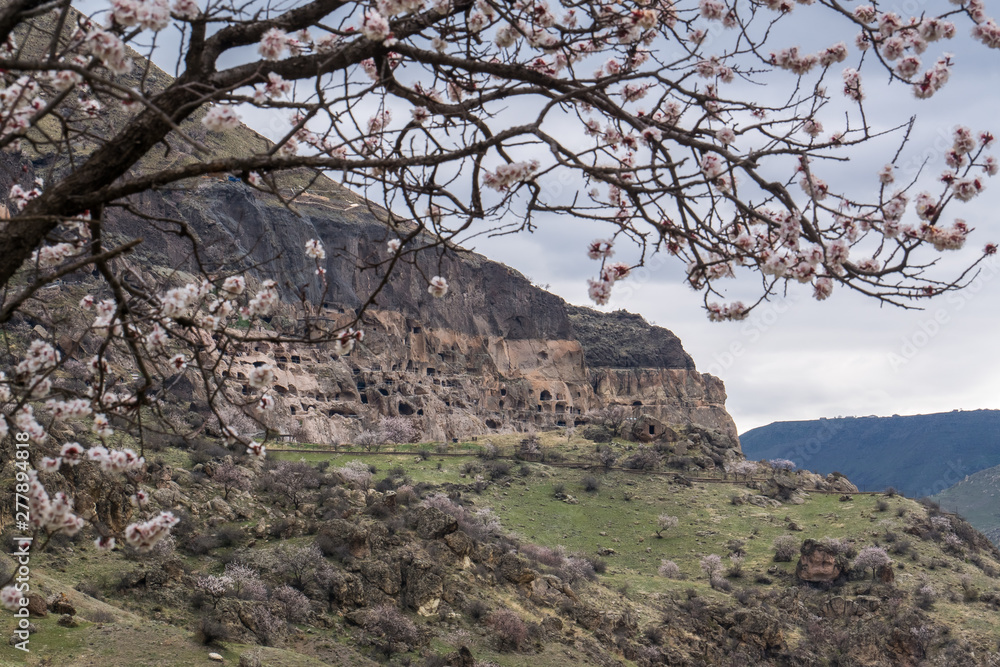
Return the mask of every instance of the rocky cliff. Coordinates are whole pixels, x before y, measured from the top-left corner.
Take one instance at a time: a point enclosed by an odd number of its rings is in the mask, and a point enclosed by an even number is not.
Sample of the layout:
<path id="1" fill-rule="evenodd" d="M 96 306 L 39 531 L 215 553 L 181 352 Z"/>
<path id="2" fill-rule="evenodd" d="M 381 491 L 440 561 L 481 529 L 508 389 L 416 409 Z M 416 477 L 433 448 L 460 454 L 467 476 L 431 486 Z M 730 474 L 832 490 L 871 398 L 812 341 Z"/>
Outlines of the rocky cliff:
<path id="1" fill-rule="evenodd" d="M 586 412 L 610 404 L 628 405 L 637 417 L 650 420 L 651 434 L 668 426 L 692 424 L 722 432 L 736 444 L 736 429 L 725 409 L 725 392 L 721 380 L 699 373 L 674 334 L 625 312 L 607 314 L 567 305 L 562 299 L 534 286 L 518 272 L 474 253 L 464 252 L 401 266 L 363 318 L 366 340 L 347 357 L 336 357 L 329 348 L 256 345 L 229 371 L 239 382 L 257 362 L 277 362 L 278 430 L 301 440 L 325 443 L 346 441 L 381 414 L 410 416 L 426 439 L 448 440 L 496 432 L 586 424 Z M 260 277 L 277 277 L 289 298 L 300 288 L 323 305 L 323 315 L 336 323 L 348 322 L 380 277 L 378 270 L 356 271 L 357 258 L 376 258 L 390 236 L 379 210 L 328 181 L 291 211 L 236 181 L 204 178 L 186 190 L 146 195 L 142 208 L 158 216 L 184 219 L 205 247 L 201 262 L 213 267 L 247 266 Z M 188 246 L 171 235 L 151 233 L 141 220 L 119 213 L 114 226 L 121 235 L 144 234 L 143 262 L 164 266 L 186 265 Z M 325 294 L 315 293 L 314 268 L 300 250 L 309 238 L 321 238 L 329 254 L 325 264 L 332 288 Z M 443 300 L 428 296 L 423 275 L 446 275 L 453 288 Z"/>

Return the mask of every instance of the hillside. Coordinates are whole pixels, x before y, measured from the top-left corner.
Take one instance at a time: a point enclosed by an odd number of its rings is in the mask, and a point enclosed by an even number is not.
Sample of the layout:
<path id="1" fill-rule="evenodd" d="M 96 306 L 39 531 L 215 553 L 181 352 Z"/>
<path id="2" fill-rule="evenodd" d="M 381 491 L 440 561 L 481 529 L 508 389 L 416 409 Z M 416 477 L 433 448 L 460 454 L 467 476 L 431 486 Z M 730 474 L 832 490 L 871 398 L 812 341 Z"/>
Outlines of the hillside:
<path id="1" fill-rule="evenodd" d="M 793 422 L 778 422 L 746 432 L 739 437 L 745 454 L 751 460 L 782 458 L 793 460 L 800 466 L 823 473 L 841 471 L 864 490 L 881 490 L 891 486 L 911 497 L 917 498 L 940 492 L 975 472 L 1000 464 L 1000 410 L 975 410 L 910 416 L 840 418 Z"/>
<path id="2" fill-rule="evenodd" d="M 948 511 L 960 514 L 978 530 L 984 533 L 995 543 L 1000 543 L 1000 466 L 994 466 L 970 475 L 947 489 L 930 497 Z"/>
<path id="3" fill-rule="evenodd" d="M 0 664 L 126 667 L 139 664 L 210 665 L 213 651 L 228 665 L 289 667 L 326 664 L 368 666 L 554 667 L 571 664 L 629 667 L 660 665 L 980 665 L 995 652 L 1000 632 L 993 620 L 1000 602 L 1000 553 L 965 523 L 899 496 L 852 494 L 846 479 L 798 473 L 776 479 L 762 472 L 745 482 L 708 475 L 694 482 L 669 474 L 678 455 L 661 445 L 644 473 L 621 469 L 639 450 L 621 441 L 611 446 L 620 463 L 607 471 L 585 468 L 594 462 L 594 443 L 560 432 L 543 433 L 531 462 L 510 458 L 521 446 L 520 436 L 499 436 L 494 451 L 482 443 L 435 448 L 417 444 L 394 453 L 274 451 L 264 464 L 236 456 L 208 441 L 189 451 L 167 448 L 150 455 L 154 507 L 174 510 L 183 519 L 174 539 L 146 556 L 125 547 L 98 553 L 86 535 L 58 540 L 32 560 L 34 581 L 55 611 L 33 620 L 32 651 L 24 662 L 3 657 Z M 884 547 L 894 562 L 876 573 L 850 570 L 851 558 L 873 544 Z M 246 484 L 228 491 L 219 483 L 231 462 L 246 476 Z M 677 523 L 656 536 L 659 515 L 676 516 Z M 297 493 L 281 484 L 295 470 Z M 776 557 L 775 541 L 787 543 Z"/>

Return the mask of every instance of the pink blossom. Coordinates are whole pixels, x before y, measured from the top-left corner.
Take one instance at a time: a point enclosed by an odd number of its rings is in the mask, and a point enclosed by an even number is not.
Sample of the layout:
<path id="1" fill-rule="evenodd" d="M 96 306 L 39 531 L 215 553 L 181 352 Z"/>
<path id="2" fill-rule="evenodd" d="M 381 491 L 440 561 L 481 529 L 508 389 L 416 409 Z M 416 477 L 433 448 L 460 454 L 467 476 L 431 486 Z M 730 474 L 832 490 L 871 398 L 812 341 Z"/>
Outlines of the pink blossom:
<path id="1" fill-rule="evenodd" d="M 500 165 L 494 172 L 487 172 L 483 179 L 483 184 L 487 187 L 499 191 L 504 191 L 515 183 L 529 181 L 540 166 L 537 159 L 525 162 L 517 162 Z"/>
<path id="2" fill-rule="evenodd" d="M 249 371 L 248 376 L 248 381 L 251 387 L 258 389 L 265 389 L 275 382 L 276 376 L 271 366 L 265 364 Z"/>
<path id="3" fill-rule="evenodd" d="M 143 523 L 133 523 L 125 528 L 125 540 L 140 552 L 148 552 L 158 542 L 169 534 L 169 530 L 180 521 L 170 512 L 162 512 L 157 516 Z"/>
<path id="4" fill-rule="evenodd" d="M 197 18 L 200 13 L 200 9 L 196 0 L 175 0 L 172 9 L 173 13 L 184 19 L 192 20 Z"/>
<path id="5" fill-rule="evenodd" d="M 614 255 L 613 244 L 613 240 L 609 239 L 599 239 L 591 242 L 588 248 L 588 258 L 595 260 L 604 258 L 608 258 Z"/>
<path id="6" fill-rule="evenodd" d="M 326 259 L 326 253 L 324 248 L 322 242 L 316 239 L 310 239 L 305 246 L 305 253 L 307 257 L 318 260 L 322 260 Z"/>
<path id="7" fill-rule="evenodd" d="M 27 607 L 28 601 L 26 595 L 22 598 L 22 594 L 13 584 L 0 589 L 0 604 L 11 611 L 18 611 L 23 607 Z"/>
<path id="8" fill-rule="evenodd" d="M 390 27 L 386 18 L 375 9 L 370 9 L 365 12 L 361 28 L 361 32 L 367 38 L 373 41 L 384 41 L 389 37 L 390 31 Z"/>
<path id="9" fill-rule="evenodd" d="M 427 290 L 429 294 L 436 298 L 440 298 L 446 295 L 449 289 L 448 281 L 444 277 L 438 276 L 434 276 L 430 282 Z"/>
<path id="10" fill-rule="evenodd" d="M 597 281 L 593 280 L 588 280 L 588 296 L 598 305 L 606 305 L 610 299 L 612 283 L 602 279 Z"/>
<path id="11" fill-rule="evenodd" d="M 258 46 L 258 53 L 266 60 L 274 61 L 279 59 L 288 46 L 289 38 L 286 32 L 277 28 L 270 28 L 262 37 L 261 41 Z"/>

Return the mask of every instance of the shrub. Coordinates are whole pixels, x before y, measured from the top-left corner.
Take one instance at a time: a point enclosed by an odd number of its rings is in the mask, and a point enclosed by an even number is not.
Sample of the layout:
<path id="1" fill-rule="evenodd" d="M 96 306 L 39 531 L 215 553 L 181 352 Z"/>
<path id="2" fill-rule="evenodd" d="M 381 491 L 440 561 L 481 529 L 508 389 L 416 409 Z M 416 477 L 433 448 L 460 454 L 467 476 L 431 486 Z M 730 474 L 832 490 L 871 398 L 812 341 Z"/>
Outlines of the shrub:
<path id="1" fill-rule="evenodd" d="M 975 587 L 971 578 L 967 575 L 963 575 L 960 580 L 963 592 L 963 600 L 968 603 L 978 601 L 979 597 L 979 592 Z"/>
<path id="2" fill-rule="evenodd" d="M 660 461 L 660 456 L 651 448 L 643 445 L 639 447 L 636 453 L 629 457 L 623 462 L 623 466 L 628 469 L 645 470 L 652 470 L 658 468 Z"/>
<path id="3" fill-rule="evenodd" d="M 778 537 L 773 541 L 772 545 L 775 551 L 774 561 L 779 562 L 790 562 L 799 551 L 799 543 L 797 539 L 790 535 L 783 535 Z"/>
<path id="4" fill-rule="evenodd" d="M 604 426 L 591 424 L 592 425 L 585 426 L 580 432 L 582 437 L 593 442 L 608 442 L 612 440 L 614 435 L 610 429 Z"/>
<path id="5" fill-rule="evenodd" d="M 505 609 L 496 611 L 489 616 L 487 623 L 494 632 L 499 651 L 515 651 L 520 649 L 525 643 L 528 637 L 528 629 L 526 625 L 516 613 L 510 610 Z"/>
<path id="6" fill-rule="evenodd" d="M 710 555 L 703 557 L 700 562 L 700 567 L 705 573 L 710 578 L 717 576 L 721 572 L 722 566 L 721 557 L 715 554 L 710 554 Z"/>
<path id="7" fill-rule="evenodd" d="M 392 644 L 403 644 L 409 648 L 419 640 L 419 633 L 414 623 L 393 606 L 384 604 L 369 610 L 362 619 L 362 627 L 371 635 L 380 641 L 381 649 L 386 655 L 390 655 L 393 650 Z"/>
<path id="8" fill-rule="evenodd" d="M 924 610 L 930 610 L 938 598 L 938 594 L 932 585 L 926 582 L 923 582 L 918 584 L 914 594 L 915 601 L 918 607 Z"/>
<path id="9" fill-rule="evenodd" d="M 909 553 L 912 547 L 911 540 L 903 538 L 904 539 L 899 539 L 894 542 L 891 548 L 891 552 L 896 555 L 905 555 Z"/>
<path id="10" fill-rule="evenodd" d="M 680 579 L 682 575 L 680 568 L 675 562 L 666 559 L 662 560 L 658 570 L 659 575 L 671 579 Z"/>
<path id="11" fill-rule="evenodd" d="M 710 578 L 710 584 L 713 589 L 725 592 L 730 592 L 732 589 L 732 584 L 726 579 L 717 575 L 712 575 Z"/>
<path id="12" fill-rule="evenodd" d="M 571 584 L 583 580 L 592 580 L 596 579 L 596 574 L 592 563 L 589 559 L 577 556 L 565 557 L 561 570 L 561 577 Z"/>
<path id="13" fill-rule="evenodd" d="M 373 474 L 368 465 L 358 460 L 354 460 L 349 462 L 343 467 L 336 470 L 347 482 L 364 490 L 368 488 Z"/>
<path id="14" fill-rule="evenodd" d="M 467 609 L 467 613 L 471 619 L 478 622 L 486 618 L 489 613 L 489 606 L 481 600 L 477 599 L 470 603 Z"/>
<path id="15" fill-rule="evenodd" d="M 222 526 L 216 531 L 215 535 L 220 547 L 230 548 L 239 546 L 245 538 L 245 534 L 241 526 L 234 524 L 227 524 Z"/>
<path id="16" fill-rule="evenodd" d="M 729 557 L 730 563 L 727 573 L 727 576 L 733 578 L 740 578 L 744 575 L 742 569 L 744 561 L 744 556 L 734 554 Z"/>
<path id="17" fill-rule="evenodd" d="M 581 481 L 582 486 L 585 491 L 590 493 L 594 493 L 598 491 L 600 487 L 600 482 L 596 477 L 589 475 L 584 477 Z"/>
<path id="18" fill-rule="evenodd" d="M 876 511 L 881 512 L 885 512 L 889 509 L 890 505 L 888 501 L 883 498 L 879 498 L 876 502 Z"/>
<path id="19" fill-rule="evenodd" d="M 490 480 L 495 481 L 502 479 L 510 475 L 510 472 L 512 467 L 510 463 L 506 461 L 495 460 L 488 463 L 485 467 L 486 473 Z"/>
<path id="20" fill-rule="evenodd" d="M 272 592 L 271 600 L 280 604 L 284 613 L 284 617 L 289 621 L 293 623 L 301 622 L 307 619 L 311 613 L 311 604 L 309 598 L 300 591 L 287 585 L 284 585 L 277 588 Z"/>
<path id="21" fill-rule="evenodd" d="M 853 566 L 856 570 L 866 571 L 871 569 L 872 575 L 872 579 L 874 579 L 878 568 L 891 564 L 891 560 L 886 552 L 883 548 L 875 546 L 867 546 L 861 550 L 854 561 Z"/>
<path id="22" fill-rule="evenodd" d="M 678 517 L 665 514 L 660 514 L 657 520 L 656 536 L 662 539 L 662 531 L 669 530 L 675 528 L 679 525 L 679 521 Z"/>
<path id="23" fill-rule="evenodd" d="M 201 644 L 207 646 L 229 639 L 229 634 L 225 625 L 218 620 L 208 615 L 203 615 L 199 620 L 195 634 L 196 640 Z"/>
<path id="24" fill-rule="evenodd" d="M 553 497 L 565 496 L 566 487 L 564 483 L 558 482 L 553 485 Z"/>

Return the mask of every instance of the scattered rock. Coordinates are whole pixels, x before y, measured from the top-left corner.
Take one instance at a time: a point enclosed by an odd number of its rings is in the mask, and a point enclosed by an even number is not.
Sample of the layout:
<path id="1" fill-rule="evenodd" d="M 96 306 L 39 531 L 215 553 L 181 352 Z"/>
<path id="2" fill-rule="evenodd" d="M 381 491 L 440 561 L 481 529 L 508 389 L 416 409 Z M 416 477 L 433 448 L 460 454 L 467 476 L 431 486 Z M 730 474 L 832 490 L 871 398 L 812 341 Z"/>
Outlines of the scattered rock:
<path id="1" fill-rule="evenodd" d="M 210 513 L 223 518 L 227 521 L 234 521 L 236 517 L 228 503 L 222 497 L 216 497 L 209 501 L 206 508 Z"/>
<path id="2" fill-rule="evenodd" d="M 75 608 L 64 593 L 60 593 L 59 595 L 51 599 L 48 603 L 48 608 L 52 613 L 59 614 L 67 614 L 72 616 L 76 614 L 76 610 Z"/>
<path id="3" fill-rule="evenodd" d="M 842 494 L 839 498 L 839 502 L 844 502 L 853 501 L 853 497 L 849 494 Z"/>
<path id="4" fill-rule="evenodd" d="M 214 661 L 220 662 L 224 662 L 224 659 L 222 655 L 213 652 L 208 654 L 208 659 Z"/>
<path id="5" fill-rule="evenodd" d="M 67 614 L 63 614 L 60 618 L 57 623 L 60 626 L 68 628 L 75 628 L 79 626 L 78 622 L 73 615 Z"/>
<path id="6" fill-rule="evenodd" d="M 31 616 L 44 617 L 48 615 L 48 610 L 46 601 L 42 596 L 36 593 L 31 593 L 27 596 L 28 602 L 27 608 Z"/>

